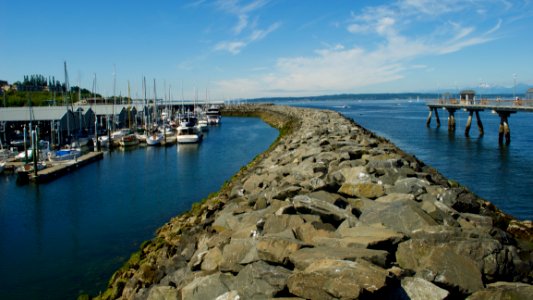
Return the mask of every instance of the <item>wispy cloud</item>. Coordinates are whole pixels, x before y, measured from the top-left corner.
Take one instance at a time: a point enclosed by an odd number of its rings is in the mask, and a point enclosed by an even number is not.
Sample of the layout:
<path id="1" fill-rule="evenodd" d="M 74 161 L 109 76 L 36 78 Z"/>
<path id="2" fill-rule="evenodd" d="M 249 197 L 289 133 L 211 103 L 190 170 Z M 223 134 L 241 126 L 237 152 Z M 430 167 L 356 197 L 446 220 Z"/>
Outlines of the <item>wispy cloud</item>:
<path id="1" fill-rule="evenodd" d="M 216 43 L 213 49 L 216 51 L 226 51 L 234 55 L 238 54 L 247 46 L 251 43 L 259 41 L 263 39 L 281 26 L 281 22 L 275 22 L 273 23 L 265 29 L 259 28 L 258 21 L 259 17 L 252 17 L 252 13 L 260 9 L 269 3 L 269 0 L 258 0 L 247 2 L 236 0 L 220 0 L 215 3 L 218 9 L 237 17 L 237 23 L 231 30 L 235 38 L 228 40 L 224 40 Z"/>
<path id="2" fill-rule="evenodd" d="M 315 50 L 314 55 L 278 58 L 276 65 L 269 73 L 254 77 L 223 80 L 214 83 L 220 88 L 243 97 L 271 96 L 280 94 L 287 95 L 294 95 L 336 92 L 352 92 L 374 85 L 396 81 L 405 77 L 407 71 L 430 69 L 426 64 L 416 63 L 417 58 L 443 55 L 460 51 L 465 48 L 490 42 L 498 38 L 495 34 L 501 30 L 506 22 L 499 17 L 498 10 L 509 9 L 509 2 L 497 0 L 473 0 L 469 1 L 455 0 L 444 1 L 436 0 L 404 0 L 389 4 L 369 7 L 349 13 L 343 27 L 346 33 L 356 38 L 361 35 L 374 38 L 374 43 L 362 45 L 350 45 L 338 43 L 333 46 Z M 266 35 L 279 26 L 271 26 L 272 30 L 265 30 Z"/>
<path id="3" fill-rule="evenodd" d="M 264 38 L 272 32 L 279 28 L 282 24 L 280 22 L 276 22 L 266 29 L 255 29 L 251 32 L 249 36 L 241 40 L 231 41 L 221 41 L 215 45 L 214 50 L 219 51 L 226 51 L 231 53 L 235 55 L 241 52 L 242 49 L 251 43 L 259 41 Z"/>
<path id="4" fill-rule="evenodd" d="M 248 44 L 243 41 L 222 41 L 215 45 L 214 50 L 219 51 L 225 51 L 229 52 L 234 55 L 239 53 L 242 49 L 244 47 Z"/>
<path id="5" fill-rule="evenodd" d="M 237 16 L 237 24 L 234 26 L 232 31 L 237 35 L 241 33 L 245 29 L 249 26 L 249 15 L 253 12 L 263 7 L 269 3 L 269 0 L 256 0 L 248 2 L 236 0 L 219 0 L 215 2 L 218 9 L 230 14 Z"/>

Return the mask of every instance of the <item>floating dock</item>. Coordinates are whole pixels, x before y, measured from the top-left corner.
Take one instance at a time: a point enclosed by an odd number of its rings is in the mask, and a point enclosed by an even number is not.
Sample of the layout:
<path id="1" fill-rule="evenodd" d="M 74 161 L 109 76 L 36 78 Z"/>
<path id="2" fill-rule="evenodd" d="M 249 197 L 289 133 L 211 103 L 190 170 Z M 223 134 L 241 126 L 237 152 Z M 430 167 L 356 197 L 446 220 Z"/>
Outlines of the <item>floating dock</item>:
<path id="1" fill-rule="evenodd" d="M 81 167 L 91 163 L 103 159 L 103 152 L 90 152 L 79 157 L 75 161 L 58 162 L 54 162 L 48 167 L 44 169 L 40 170 L 36 174 L 32 171 L 26 172 L 27 180 L 32 182 L 39 183 L 43 183 L 48 182 L 71 172 Z"/>

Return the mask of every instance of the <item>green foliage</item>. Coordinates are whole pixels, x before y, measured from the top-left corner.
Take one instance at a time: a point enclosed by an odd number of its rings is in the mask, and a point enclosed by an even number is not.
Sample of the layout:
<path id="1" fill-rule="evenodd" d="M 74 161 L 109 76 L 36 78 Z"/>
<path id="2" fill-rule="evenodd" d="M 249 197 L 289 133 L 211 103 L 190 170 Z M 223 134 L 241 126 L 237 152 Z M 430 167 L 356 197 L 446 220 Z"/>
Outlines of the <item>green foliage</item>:
<path id="1" fill-rule="evenodd" d="M 31 106 L 48 106 L 56 104 L 57 105 L 63 105 L 65 101 L 64 93 L 56 93 L 49 91 L 19 91 L 11 90 L 6 93 L 6 107 L 16 107 L 29 106 L 31 103 Z M 67 99 L 68 103 L 73 103 L 79 101 L 79 87 L 74 87 L 70 89 L 73 91 Z M 82 88 L 81 91 L 81 99 L 92 98 L 93 96 L 91 92 L 87 90 Z M 2 107 L 4 105 L 3 100 L 4 99 L 0 99 Z M 97 94 L 96 97 L 100 97 L 102 96 Z"/>

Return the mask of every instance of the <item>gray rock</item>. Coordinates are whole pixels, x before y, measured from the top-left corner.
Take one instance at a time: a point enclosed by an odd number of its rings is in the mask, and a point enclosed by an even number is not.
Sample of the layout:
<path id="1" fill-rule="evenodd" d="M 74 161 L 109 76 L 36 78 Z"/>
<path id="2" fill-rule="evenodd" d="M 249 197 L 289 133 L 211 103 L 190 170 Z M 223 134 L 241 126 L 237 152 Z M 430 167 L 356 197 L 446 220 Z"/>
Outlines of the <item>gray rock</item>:
<path id="1" fill-rule="evenodd" d="M 237 291 L 231 290 L 233 291 L 229 291 L 221 295 L 214 299 L 217 300 L 240 300 L 241 298 L 241 297 Z"/>
<path id="2" fill-rule="evenodd" d="M 314 244 L 315 238 L 322 238 L 326 237 L 329 238 L 336 237 L 335 233 L 329 230 L 317 228 L 311 223 L 305 223 L 293 229 L 296 238 L 307 244 Z M 317 222 L 315 224 L 323 224 Z"/>
<path id="3" fill-rule="evenodd" d="M 401 268 L 412 270 L 416 272 L 417 276 L 445 287 L 449 290 L 453 290 L 463 295 L 467 295 L 483 288 L 482 277 L 477 265 L 468 257 L 455 252 L 453 248 L 445 244 L 441 244 L 437 246 L 420 240 L 409 240 L 399 244 L 396 254 L 396 260 Z"/>
<path id="4" fill-rule="evenodd" d="M 294 207 L 299 213 L 306 214 L 316 214 L 320 216 L 323 221 L 328 223 L 332 223 L 338 226 L 342 221 L 347 220 L 355 225 L 358 219 L 349 211 L 344 210 L 334 205 L 322 200 L 318 199 L 305 195 L 299 195 L 292 198 L 292 202 Z"/>
<path id="5" fill-rule="evenodd" d="M 221 273 L 216 273 L 214 274 L 197 278 L 187 285 L 181 289 L 182 299 L 194 300 L 215 299 L 220 296 L 230 291 L 229 285 L 230 287 L 234 278 L 231 274 Z"/>
<path id="6" fill-rule="evenodd" d="M 338 207 L 341 208 L 345 208 L 348 204 L 345 198 L 338 194 L 332 193 L 325 191 L 318 191 L 309 194 L 307 195 L 311 198 L 317 199 L 333 204 Z"/>
<path id="7" fill-rule="evenodd" d="M 412 277 L 407 277 L 401 280 L 401 286 L 403 290 L 407 295 L 408 299 L 415 300 L 441 300 L 446 298 L 450 294 L 447 290 L 440 288 L 432 283 L 422 278 Z"/>
<path id="8" fill-rule="evenodd" d="M 236 276 L 233 282 L 232 289 L 236 290 L 242 299 L 269 299 L 279 292 L 286 288 L 288 278 L 291 273 L 289 270 L 279 266 L 273 266 L 261 261 L 259 261 L 248 265 Z"/>
<path id="9" fill-rule="evenodd" d="M 281 232 L 289 228 L 294 228 L 304 224 L 304 220 L 300 216 L 296 215 L 288 215 L 284 214 L 282 215 L 272 215 L 267 217 L 264 224 L 263 229 L 263 234 L 272 234 Z"/>
<path id="10" fill-rule="evenodd" d="M 385 194 L 385 190 L 382 184 L 375 183 L 371 182 L 366 182 L 354 183 L 345 182 L 341 186 L 337 192 L 341 194 L 350 197 L 360 197 L 364 198 L 373 199 L 383 196 Z"/>
<path id="11" fill-rule="evenodd" d="M 399 193 L 410 194 L 417 196 L 422 194 L 426 192 L 426 187 L 430 185 L 427 181 L 416 178 L 404 178 L 396 181 L 396 182 L 393 188 L 391 188 L 389 192 L 395 193 Z"/>
<path id="12" fill-rule="evenodd" d="M 289 256 L 294 252 L 298 250 L 303 246 L 302 242 L 295 239 L 291 239 L 278 237 L 262 237 L 258 242 L 256 248 L 260 259 L 266 261 L 279 264 L 287 264 L 289 261 Z"/>
<path id="13" fill-rule="evenodd" d="M 176 288 L 169 286 L 158 286 L 151 288 L 148 294 L 147 300 L 175 300 L 179 299 L 178 295 L 178 291 Z"/>
<path id="14" fill-rule="evenodd" d="M 257 251 L 257 240 L 251 239 L 232 239 L 228 245 L 223 248 L 223 260 L 220 264 L 220 270 L 225 271 L 230 271 L 237 272 L 241 270 L 244 264 L 247 264 L 259 260 L 259 257 Z"/>
<path id="15" fill-rule="evenodd" d="M 323 259 L 314 262 L 307 268 L 303 271 L 299 271 L 295 272 L 289 277 L 288 284 L 289 291 L 293 294 L 300 297 L 310 299 L 357 299 L 364 292 L 370 295 L 381 290 L 385 287 L 387 278 L 387 272 L 383 269 L 372 264 L 364 260 L 354 262 L 350 261 L 340 260 Z"/>
<path id="16" fill-rule="evenodd" d="M 287 198 L 293 197 L 294 196 L 298 194 L 302 189 L 301 187 L 295 186 L 287 186 L 289 187 L 285 187 L 278 191 L 273 194 L 272 197 L 274 199 L 284 200 Z"/>
<path id="17" fill-rule="evenodd" d="M 497 282 L 487 285 L 487 289 L 480 290 L 474 293 L 467 298 L 469 300 L 492 300 L 515 299 L 531 299 L 533 292 L 533 286 L 528 284 L 516 282 Z"/>
<path id="18" fill-rule="evenodd" d="M 378 198 L 374 201 L 381 203 L 388 203 L 397 201 L 408 200 L 414 200 L 415 198 L 416 197 L 412 194 L 398 193 L 391 193 L 389 194 Z"/>
<path id="19" fill-rule="evenodd" d="M 336 259 L 354 261 L 358 259 L 363 259 L 380 266 L 385 267 L 387 263 L 389 253 L 387 251 L 358 248 L 344 248 L 338 247 L 318 246 L 320 247 L 308 248 L 303 248 L 296 251 L 289 256 L 290 260 L 298 270 L 304 270 L 315 261 L 322 259 Z"/>
<path id="20" fill-rule="evenodd" d="M 205 255 L 201 264 L 201 270 L 205 271 L 210 272 L 218 270 L 224 259 L 223 256 L 222 251 L 217 247 L 213 247 L 215 248 L 210 249 Z"/>
<path id="21" fill-rule="evenodd" d="M 388 249 L 402 241 L 405 237 L 404 234 L 385 228 L 373 226 L 360 225 L 350 228 L 338 228 L 337 233 L 343 239 L 352 243 L 361 244 L 364 248 L 383 249 Z"/>
<path id="22" fill-rule="evenodd" d="M 412 231 L 426 226 L 437 225 L 437 222 L 415 204 L 411 201 L 407 201 L 398 201 L 386 204 L 378 205 L 362 211 L 362 213 L 358 219 L 366 224 L 382 223 L 389 228 L 409 235 Z"/>

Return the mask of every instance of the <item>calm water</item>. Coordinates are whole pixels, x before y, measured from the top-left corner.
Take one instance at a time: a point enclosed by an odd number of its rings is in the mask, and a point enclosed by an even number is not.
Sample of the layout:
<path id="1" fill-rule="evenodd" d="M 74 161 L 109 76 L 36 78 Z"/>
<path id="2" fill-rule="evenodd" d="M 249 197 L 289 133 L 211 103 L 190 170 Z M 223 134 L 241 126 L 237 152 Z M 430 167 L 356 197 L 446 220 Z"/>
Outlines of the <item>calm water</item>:
<path id="1" fill-rule="evenodd" d="M 425 123 L 429 111 L 423 101 L 391 100 L 372 101 L 368 100 L 337 100 L 335 101 L 289 102 L 288 105 L 324 108 L 335 110 L 352 119 L 364 127 L 390 140 L 403 150 L 414 155 L 429 165 L 437 169 L 447 177 L 461 183 L 481 197 L 490 201 L 506 212 L 520 219 L 533 220 L 533 113 L 519 113 L 511 115 L 509 122 L 511 130 L 511 144 L 507 146 L 498 146 L 499 116 L 488 111 L 479 113 L 486 133 L 482 138 L 478 137 L 478 129 L 474 118 L 470 133 L 470 138 L 463 136 L 468 114 L 462 111 L 456 113 L 456 134 L 449 134 L 447 130 L 447 111 L 439 110 L 441 127 L 437 129 L 434 116 L 430 128 L 426 128 Z"/>
<path id="2" fill-rule="evenodd" d="M 173 217 L 190 208 L 191 204 L 218 190 L 221 185 L 258 154 L 267 149 L 277 136 L 278 132 L 256 118 L 224 118 L 223 125 L 211 128 L 201 145 L 184 145 L 160 148 L 137 148 L 130 151 L 116 151 L 106 154 L 103 160 L 87 166 L 47 184 L 16 186 L 16 176 L 0 176 L 0 299 L 75 299 L 80 292 L 94 294 L 104 288 L 112 273 L 124 263 L 143 241 L 152 238 L 156 229 Z"/>

